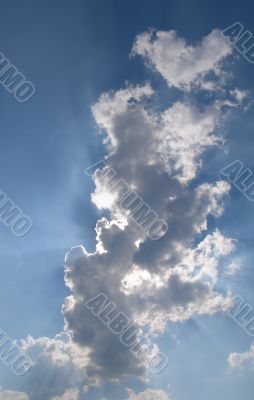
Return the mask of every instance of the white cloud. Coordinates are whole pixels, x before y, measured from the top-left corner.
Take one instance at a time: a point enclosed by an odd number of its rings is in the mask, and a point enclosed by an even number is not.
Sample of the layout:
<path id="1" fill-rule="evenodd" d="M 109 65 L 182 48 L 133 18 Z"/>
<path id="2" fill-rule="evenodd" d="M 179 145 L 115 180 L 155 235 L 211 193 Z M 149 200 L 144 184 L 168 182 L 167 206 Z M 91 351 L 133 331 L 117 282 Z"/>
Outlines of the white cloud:
<path id="1" fill-rule="evenodd" d="M 225 275 L 227 276 L 231 276 L 235 275 L 237 271 L 241 268 L 241 263 L 240 259 L 236 259 L 232 261 L 227 267 L 225 271 Z"/>
<path id="2" fill-rule="evenodd" d="M 165 392 L 161 390 L 147 389 L 142 392 L 138 393 L 140 394 L 135 394 L 133 390 L 129 389 L 127 389 L 129 397 L 128 396 L 128 400 L 171 400 L 171 397 Z"/>
<path id="3" fill-rule="evenodd" d="M 231 238 L 227 238 L 221 234 L 220 230 L 216 230 L 211 234 L 207 235 L 205 239 L 197 245 L 196 249 L 187 250 L 183 258 L 182 263 L 196 278 L 206 277 L 211 279 L 215 284 L 218 273 L 218 269 L 219 261 L 220 257 L 225 256 L 231 253 L 235 248 L 235 242 Z"/>
<path id="4" fill-rule="evenodd" d="M 221 139 L 215 133 L 216 128 L 219 124 L 219 113 L 215 108 L 209 107 L 202 114 L 196 106 L 184 103 L 177 102 L 163 112 L 160 117 L 160 122 L 157 128 L 158 147 L 158 159 L 164 162 L 166 171 L 175 173 L 177 177 L 183 181 L 188 181 L 194 178 L 201 163 L 200 157 L 204 150 L 219 143 Z"/>
<path id="5" fill-rule="evenodd" d="M 0 389 L 0 400 L 28 400 L 32 399 L 27 394 L 23 392 L 11 391 L 5 391 Z M 78 400 L 79 393 L 78 389 L 74 388 L 73 388 L 66 390 L 66 391 L 62 396 L 50 397 L 50 400 Z"/>
<path id="6" fill-rule="evenodd" d="M 149 97 L 153 94 L 153 90 L 149 84 L 141 86 L 133 86 L 129 85 L 126 89 L 121 89 L 115 92 L 105 92 L 101 95 L 99 99 L 91 108 L 92 112 L 97 123 L 99 127 L 107 131 L 107 138 L 104 143 L 109 144 L 113 147 L 114 151 L 117 147 L 117 138 L 114 134 L 114 128 L 115 122 L 117 118 L 124 114 L 132 105 L 137 104 L 142 101 L 143 97 Z"/>
<path id="7" fill-rule="evenodd" d="M 196 105 L 178 101 L 166 108 L 162 113 L 146 105 L 146 101 L 152 96 L 153 92 L 148 84 L 141 87 L 130 87 L 101 95 L 98 101 L 92 108 L 93 114 L 98 125 L 106 131 L 106 137 L 105 141 L 108 145 L 111 166 L 120 168 L 124 165 L 129 166 L 129 171 L 118 171 L 131 180 L 131 172 L 140 166 L 153 165 L 183 181 L 188 181 L 194 178 L 201 164 L 201 155 L 207 149 L 220 143 L 223 139 L 217 132 L 220 126 L 220 111 L 216 104 L 209 106 L 202 112 Z M 93 197 L 95 204 L 100 205 L 95 195 Z M 97 198 L 99 193 L 102 197 L 97 187 Z M 104 201 L 107 194 L 104 193 Z M 108 196 L 113 201 L 112 197 Z"/>
<path id="8" fill-rule="evenodd" d="M 142 55 L 150 66 L 151 66 L 162 75 L 170 87 L 172 85 L 180 88 L 189 90 L 192 84 L 202 82 L 202 79 L 207 73 L 212 72 L 216 75 L 220 75 L 220 62 L 232 52 L 231 46 L 223 37 L 220 30 L 215 29 L 199 43 L 195 46 L 186 44 L 185 39 L 178 37 L 176 31 L 157 31 L 151 30 L 138 35 L 134 44 L 132 51 L 132 55 Z M 207 90 L 213 89 L 210 82 Z"/>
<path id="9" fill-rule="evenodd" d="M 61 396 L 58 396 L 51 399 L 53 400 L 78 400 L 79 396 L 79 392 L 78 389 L 73 388 L 68 390 Z"/>
<path id="10" fill-rule="evenodd" d="M 220 258 L 229 254 L 234 250 L 235 244 L 233 240 L 225 237 L 217 230 L 209 235 L 194 248 L 178 249 L 182 253 L 177 263 L 159 274 L 152 274 L 148 271 L 137 266 L 131 269 L 123 279 L 123 292 L 127 295 L 139 296 L 139 309 L 133 312 L 133 318 L 138 324 L 150 326 L 151 332 L 163 332 L 167 321 L 178 321 L 187 319 L 194 315 L 213 314 L 217 312 L 226 310 L 228 307 L 229 297 L 225 297 L 216 291 L 216 286 L 218 274 L 218 267 Z"/>
<path id="11" fill-rule="evenodd" d="M 234 352 L 229 355 L 228 359 L 229 365 L 233 368 L 238 368 L 242 370 L 246 368 L 254 369 L 254 343 L 253 343 L 248 351 L 241 353 Z"/>
<path id="12" fill-rule="evenodd" d="M 238 88 L 236 88 L 232 90 L 231 89 L 230 93 L 235 99 L 239 104 L 243 104 L 242 103 L 247 96 L 248 96 L 248 92 L 246 91 L 241 90 Z"/>
<path id="13" fill-rule="evenodd" d="M 39 354 L 39 356 L 50 360 L 52 364 L 58 367 L 63 367 L 68 364 L 70 365 L 72 363 L 75 368 L 80 369 L 84 369 L 88 363 L 89 358 L 88 355 L 88 350 L 80 348 L 77 344 L 73 343 L 69 334 L 65 332 L 58 334 L 53 340 L 47 337 L 43 337 L 35 339 L 29 335 L 26 340 L 22 340 L 21 343 L 22 343 L 21 347 L 24 351 L 36 356 Z"/>
<path id="14" fill-rule="evenodd" d="M 49 400 L 55 397 L 61 399 L 65 392 L 70 393 L 74 393 L 73 388 L 81 382 L 84 383 L 86 375 L 85 371 L 89 361 L 88 348 L 83 348 L 73 342 L 68 333 L 62 333 L 53 338 L 43 337 L 36 339 L 29 336 L 24 340 L 20 341 L 20 346 L 25 353 L 31 357 L 35 364 L 24 378 L 25 391 L 29 394 L 29 400 Z M 62 399 L 67 399 L 66 395 Z"/>
<path id="15" fill-rule="evenodd" d="M 0 388 L 0 400 L 29 400 L 28 395 L 26 393 L 13 391 L 9 391 L 1 390 Z"/>

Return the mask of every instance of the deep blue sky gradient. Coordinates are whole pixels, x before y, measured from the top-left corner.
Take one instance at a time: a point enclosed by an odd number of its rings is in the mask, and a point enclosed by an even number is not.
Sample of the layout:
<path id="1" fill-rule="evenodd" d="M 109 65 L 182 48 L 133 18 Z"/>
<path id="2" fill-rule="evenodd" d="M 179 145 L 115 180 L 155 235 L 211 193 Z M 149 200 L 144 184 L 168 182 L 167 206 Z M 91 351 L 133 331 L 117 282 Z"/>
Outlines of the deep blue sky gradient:
<path id="1" fill-rule="evenodd" d="M 94 248 L 94 226 L 99 214 L 89 201 L 89 195 L 93 187 L 91 181 L 84 173 L 84 169 L 101 158 L 104 151 L 90 112 L 90 106 L 104 90 L 121 88 L 126 80 L 135 84 L 151 80 L 155 87 L 165 86 L 163 80 L 145 67 L 139 58 L 128 59 L 135 36 L 150 27 L 167 30 L 175 29 L 190 42 L 198 41 L 216 27 L 223 29 L 234 22 L 239 21 L 254 34 L 254 1 L 184 0 L 73 0 L 16 1 L 7 0 L 1 2 L 0 17 L 0 50 L 36 87 L 35 95 L 26 103 L 20 104 L 4 88 L 0 87 L 0 127 L 1 131 L 0 164 L 1 177 L 0 186 L 33 221 L 33 227 L 30 233 L 23 238 L 14 237 L 9 229 L 0 223 L 0 302 L 1 306 L 0 325 L 11 337 L 18 338 L 31 334 L 36 337 L 45 335 L 52 336 L 64 328 L 60 311 L 64 298 L 68 293 L 63 280 L 63 265 L 65 253 L 73 246 L 85 244 L 89 250 Z M 177 400 L 189 399 L 252 400 L 253 387 L 248 376 L 237 382 L 230 378 L 226 385 L 220 380 L 220 367 L 225 367 L 225 358 L 230 351 L 244 351 L 252 341 L 224 317 L 218 316 L 186 322 L 186 335 L 180 338 L 182 343 L 181 350 L 166 336 L 162 340 L 164 350 L 168 350 L 176 363 L 181 359 L 181 365 L 170 373 L 170 377 L 159 377 L 166 389 L 169 382 Z M 218 223 L 222 232 L 239 240 L 239 254 L 244 255 L 246 262 L 242 271 L 233 278 L 236 291 L 244 294 L 248 301 L 254 303 L 253 243 L 254 203 L 249 202 L 234 188 L 225 214 Z M 222 149 L 209 154 L 202 173 L 208 180 L 218 179 L 220 168 L 238 158 L 254 171 L 253 144 L 253 106 L 247 113 L 235 116 L 228 127 L 227 155 Z M 254 66 L 241 57 L 234 67 L 236 87 L 254 91 Z M 103 394 L 114 400 L 122 391 L 107 385 Z M 194 348 L 199 345 L 203 352 L 203 360 L 195 360 Z M 185 350 L 189 360 L 193 359 L 193 365 L 189 361 L 182 365 Z M 182 383 L 187 373 L 189 386 L 183 387 Z M 154 385 L 160 385 L 161 381 L 155 380 Z M 188 397 L 189 390 L 193 397 Z"/>

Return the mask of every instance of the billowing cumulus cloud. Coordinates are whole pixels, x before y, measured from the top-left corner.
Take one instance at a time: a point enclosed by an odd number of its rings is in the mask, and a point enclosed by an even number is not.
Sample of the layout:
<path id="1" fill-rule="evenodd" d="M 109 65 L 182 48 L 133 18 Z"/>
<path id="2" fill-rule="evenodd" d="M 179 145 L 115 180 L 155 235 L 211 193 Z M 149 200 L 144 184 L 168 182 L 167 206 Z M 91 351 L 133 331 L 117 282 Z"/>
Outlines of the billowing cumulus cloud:
<path id="1" fill-rule="evenodd" d="M 98 220 L 96 226 L 96 250 L 90 254 L 84 246 L 77 246 L 70 250 L 65 259 L 65 282 L 71 293 L 65 300 L 62 310 L 66 332 L 52 339 L 44 338 L 35 339 L 28 337 L 22 344 L 23 348 L 35 361 L 36 365 L 27 376 L 24 390 L 29 396 L 29 400 L 52 400 L 77 399 L 77 386 L 97 385 L 107 380 L 114 382 L 133 377 L 146 378 L 147 368 L 85 305 L 87 301 L 102 293 L 117 307 L 117 311 L 126 314 L 138 332 L 145 331 L 154 339 L 166 329 L 167 324 L 188 319 L 196 315 L 211 315 L 227 309 L 229 302 L 229 294 L 221 291 L 218 281 L 220 272 L 220 261 L 234 251 L 235 241 L 216 229 L 211 232 L 207 223 L 210 216 L 216 221 L 224 212 L 225 200 L 229 193 L 230 185 L 222 180 L 211 182 L 200 181 L 200 173 L 205 151 L 220 145 L 223 140 L 223 110 L 216 98 L 200 108 L 194 92 L 191 103 L 187 95 L 180 100 L 166 104 L 163 109 L 158 110 L 152 86 L 148 83 L 135 86 L 128 84 L 123 89 L 103 93 L 91 108 L 98 129 L 102 134 L 107 154 L 101 169 L 94 169 L 91 176 L 96 186 L 90 200 L 101 210 L 106 210 L 106 215 Z M 189 45 L 174 32 L 146 32 L 138 36 L 133 47 L 133 53 L 143 55 L 147 62 L 163 75 L 167 82 L 189 93 L 192 83 L 210 84 L 205 79 L 207 72 L 221 77 L 223 61 L 232 51 L 217 29 L 195 46 Z M 143 219 L 143 226 L 152 226 L 146 214 L 147 208 L 169 227 L 158 237 L 151 237 L 139 222 Z M 138 394 L 129 390 L 129 400 L 170 400 L 164 391 L 148 389 Z M 239 97 L 239 92 L 233 94 Z"/>
<path id="2" fill-rule="evenodd" d="M 221 293 L 217 287 L 220 259 L 228 255 L 234 250 L 235 242 L 217 230 L 208 234 L 208 216 L 220 217 L 224 210 L 224 200 L 231 188 L 226 181 L 201 182 L 190 185 L 202 166 L 202 156 L 206 150 L 221 143 L 222 119 L 221 110 L 216 101 L 201 110 L 196 102 L 180 101 L 170 104 L 159 112 L 153 101 L 154 92 L 150 84 L 136 86 L 129 85 L 117 91 L 103 93 L 91 109 L 96 122 L 104 137 L 104 142 L 107 149 L 106 164 L 91 173 L 96 188 L 90 198 L 98 208 L 108 210 L 110 216 L 97 221 L 96 234 L 97 245 L 95 253 L 90 253 L 82 246 L 72 249 L 66 257 L 65 268 L 65 280 L 72 293 L 66 300 L 63 309 L 66 330 L 71 332 L 75 342 L 82 346 L 90 347 L 90 361 L 87 371 L 88 376 L 103 379 L 118 379 L 130 376 L 143 376 L 145 369 L 107 328 L 84 307 L 85 302 L 100 293 L 104 294 L 139 327 L 153 334 L 163 333 L 168 322 L 186 320 L 194 315 L 211 314 L 227 309 L 229 298 L 228 293 Z M 232 51 L 216 29 L 196 47 L 189 46 L 173 32 L 146 33 L 137 38 L 133 51 L 151 58 L 157 69 L 161 70 L 162 54 L 169 58 L 173 47 L 176 61 L 181 60 L 181 70 L 174 76 L 173 69 L 162 71 L 166 78 L 185 90 L 198 78 L 210 71 L 218 72 L 219 64 Z M 138 225 L 133 217 L 138 209 L 134 206 L 142 199 L 168 226 L 168 231 L 158 240 L 152 240 Z M 125 183 L 136 193 L 136 198 L 126 193 Z M 193 240 L 202 233 L 202 237 L 194 247 Z"/>

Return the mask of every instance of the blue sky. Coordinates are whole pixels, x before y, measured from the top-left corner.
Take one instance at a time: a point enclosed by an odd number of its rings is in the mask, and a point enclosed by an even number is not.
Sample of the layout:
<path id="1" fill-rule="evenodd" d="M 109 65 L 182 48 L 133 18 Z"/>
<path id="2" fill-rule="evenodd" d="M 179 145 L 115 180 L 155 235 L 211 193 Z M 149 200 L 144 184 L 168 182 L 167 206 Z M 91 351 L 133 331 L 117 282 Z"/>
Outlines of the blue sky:
<path id="1" fill-rule="evenodd" d="M 2 4 L 0 16 L 0 50 L 36 87 L 35 95 L 26 103 L 19 103 L 4 87 L 0 87 L 1 119 L 1 144 L 0 151 L 1 189 L 32 219 L 33 227 L 25 237 L 16 237 L 1 221 L 0 228 L 1 307 L 0 326 L 12 339 L 26 339 L 29 334 L 36 342 L 41 338 L 52 340 L 64 329 L 72 335 L 75 345 L 93 349 L 92 370 L 101 355 L 95 349 L 99 342 L 87 340 L 86 333 L 90 329 L 79 319 L 86 318 L 86 314 L 64 311 L 60 313 L 66 297 L 73 293 L 76 307 L 80 296 L 91 294 L 83 282 L 86 278 L 75 263 L 67 278 L 72 282 L 73 290 L 64 283 L 64 255 L 74 247 L 83 245 L 89 253 L 96 250 L 95 223 L 104 216 L 112 220 L 116 210 L 100 210 L 90 198 L 96 184 L 84 172 L 85 168 L 111 153 L 102 138 L 116 136 L 119 141 L 117 129 L 132 129 L 133 123 L 127 113 L 125 122 L 119 117 L 119 127 L 107 131 L 103 102 L 98 99 L 103 92 L 109 93 L 110 101 L 115 102 L 113 94 L 124 88 L 130 99 L 139 94 L 128 94 L 129 86 L 143 85 L 148 82 L 156 94 L 141 104 L 158 115 L 176 102 L 185 103 L 203 111 L 214 105 L 216 100 L 225 101 L 228 93 L 236 88 L 247 93 L 245 103 L 236 107 L 219 106 L 221 117 L 225 119 L 216 133 L 224 141 L 215 146 L 206 146 L 198 154 L 195 165 L 202 159 L 202 166 L 186 184 L 190 199 L 198 186 L 205 183 L 212 184 L 221 179 L 220 170 L 234 160 L 241 160 L 244 165 L 254 172 L 253 149 L 253 86 L 254 66 L 233 49 L 228 58 L 221 56 L 218 76 L 210 78 L 218 85 L 214 91 L 201 90 L 199 81 L 189 90 L 185 78 L 180 81 L 182 67 L 194 72 L 191 64 L 184 66 L 185 59 L 178 64 L 179 76 L 170 70 L 170 60 L 163 77 L 161 65 L 154 65 L 154 55 L 147 59 L 139 48 L 133 58 L 130 54 L 136 37 L 152 28 L 157 32 L 176 30 L 178 38 L 185 38 L 187 45 L 195 46 L 215 29 L 222 30 L 238 20 L 254 35 L 252 1 L 233 1 L 135 0 L 125 1 L 107 0 L 45 1 L 41 2 L 8 0 Z M 169 366 L 162 374 L 139 377 L 134 369 L 112 381 L 105 374 L 80 377 L 75 362 L 69 361 L 67 377 L 54 369 L 50 378 L 50 365 L 47 371 L 39 369 L 43 358 L 36 349 L 39 367 L 22 378 L 16 376 L 1 361 L 0 370 L 0 399 L 49 400 L 197 400 L 201 399 L 236 400 L 241 396 L 246 400 L 253 399 L 253 374 L 254 356 L 249 356 L 250 364 L 233 367 L 228 360 L 230 354 L 251 352 L 252 338 L 220 309 L 218 312 L 194 312 L 176 323 L 170 316 L 161 332 L 152 337 L 169 359 Z M 237 240 L 234 251 L 218 262 L 217 293 L 240 295 L 249 303 L 254 305 L 253 242 L 254 204 L 233 186 L 223 202 L 223 213 L 217 218 L 207 211 L 208 227 L 199 234 L 193 234 L 192 243 L 197 245 L 217 228 L 223 236 Z M 128 181 L 128 166 L 133 165 L 135 175 L 133 182 L 143 195 L 147 194 L 150 203 L 159 203 L 159 192 L 152 195 L 141 179 L 143 173 L 141 161 L 137 163 L 134 155 L 136 142 L 127 141 L 122 144 L 122 153 L 116 151 L 110 163 Z M 158 274 L 161 280 L 165 273 L 166 248 L 148 242 L 134 258 L 146 270 Z M 112 260 L 107 260 L 109 271 L 103 279 L 114 287 L 117 270 L 112 273 L 111 269 L 119 256 L 119 268 L 125 253 L 118 244 L 122 240 L 129 258 L 128 248 L 129 238 L 113 237 L 112 244 L 105 227 L 105 242 L 112 254 Z M 135 313 L 143 307 L 143 299 L 133 300 L 128 304 L 110 288 L 107 294 L 141 323 Z M 189 160 L 181 146 L 177 154 L 172 156 L 173 162 L 179 161 L 182 169 Z M 234 260 L 240 260 L 241 266 L 232 276 L 221 272 Z M 170 158 L 164 145 L 172 146 L 164 137 L 153 146 L 166 157 Z M 35 390 L 37 379 L 42 375 L 50 388 L 47 392 L 40 386 Z M 91 278 L 89 286 L 95 288 L 94 296 L 104 287 Z M 145 305 L 143 311 L 152 317 L 154 304 Z M 169 177 L 179 182 L 184 178 L 180 173 L 173 176 L 170 169 Z M 152 324 L 147 315 L 147 321 L 142 328 L 150 330 Z M 28 349 L 32 354 L 38 342 L 29 344 Z M 108 365 L 114 363 L 114 357 L 108 353 Z M 159 265 L 159 258 L 163 253 L 165 265 Z M 148 266 L 150 254 L 156 267 Z M 103 267 L 103 262 L 97 254 L 96 262 Z M 172 238 L 167 247 L 173 252 Z M 163 310 L 165 299 L 164 294 L 160 301 Z M 89 262 L 84 255 L 83 268 Z M 169 126 L 175 121 L 171 113 Z M 88 392 L 81 390 L 84 385 L 89 387 Z M 98 381 L 97 387 L 92 380 L 95 376 Z M 101 126 L 104 134 L 97 134 Z M 158 204 L 158 213 L 164 209 Z M 90 365 L 81 368 L 90 371 Z M 127 387 L 137 393 L 127 392 Z M 170 128 L 165 124 L 163 132 Z M 178 232 L 178 224 L 172 227 Z M 228 76 L 223 83 L 223 74 Z M 57 375 L 57 386 L 53 381 Z M 212 66 L 208 71 L 214 74 Z"/>

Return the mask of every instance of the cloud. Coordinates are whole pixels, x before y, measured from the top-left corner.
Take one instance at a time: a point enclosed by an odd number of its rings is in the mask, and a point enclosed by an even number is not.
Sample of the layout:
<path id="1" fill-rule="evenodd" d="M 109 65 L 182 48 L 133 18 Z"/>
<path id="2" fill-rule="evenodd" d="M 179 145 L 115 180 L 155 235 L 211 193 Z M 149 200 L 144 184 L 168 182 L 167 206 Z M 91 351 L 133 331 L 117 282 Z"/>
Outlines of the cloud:
<path id="1" fill-rule="evenodd" d="M 237 88 L 236 88 L 232 90 L 231 89 L 230 93 L 240 105 L 245 100 L 248 95 L 248 91 L 244 91 Z"/>
<path id="2" fill-rule="evenodd" d="M 6 391 L 0 390 L 0 400 L 29 400 L 32 398 L 27 396 L 29 395 L 23 392 Z M 73 388 L 66 390 L 66 392 L 61 396 L 51 397 L 50 400 L 78 400 L 79 396 L 79 390 L 75 388 Z"/>
<path id="3" fill-rule="evenodd" d="M 137 297 L 139 306 L 134 312 L 134 320 L 142 325 L 148 325 L 153 332 L 164 332 L 167 321 L 182 321 L 189 318 L 194 315 L 213 314 L 227 309 L 229 298 L 217 292 L 216 287 L 219 262 L 220 258 L 229 254 L 234 250 L 235 244 L 233 240 L 225 237 L 217 230 L 209 235 L 194 248 L 185 248 L 179 247 L 178 251 L 182 253 L 180 258 L 177 254 L 178 262 L 171 266 L 169 270 L 165 269 L 161 274 L 153 274 L 136 267 L 127 274 L 124 279 L 124 292 L 130 296 Z"/>
<path id="4" fill-rule="evenodd" d="M 0 390 L 0 400 L 29 400 L 28 395 L 25 393 L 13 391 L 8 391 Z"/>
<path id="5" fill-rule="evenodd" d="M 72 340 L 68 333 L 62 333 L 53 338 L 43 337 L 36 339 L 29 336 L 24 340 L 20 341 L 20 345 L 23 351 L 31 357 L 35 364 L 28 374 L 24 375 L 23 389 L 29 396 L 29 400 L 46 400 L 59 397 L 64 396 L 64 393 L 70 391 L 81 382 L 85 381 L 85 371 L 89 358 L 87 349 L 81 348 L 76 344 Z M 63 399 L 67 398 L 66 395 Z"/>
<path id="6" fill-rule="evenodd" d="M 254 368 L 254 344 L 253 342 L 249 350 L 245 352 L 239 353 L 235 352 L 231 353 L 230 354 L 228 358 L 229 365 L 233 368 L 238 368 L 241 370 L 245 369 L 249 369 L 253 370 Z"/>
<path id="7" fill-rule="evenodd" d="M 101 210 L 106 210 L 105 216 L 98 220 L 95 228 L 96 251 L 90 252 L 82 245 L 71 248 L 65 259 L 65 282 L 71 293 L 65 300 L 62 310 L 66 331 L 51 339 L 44 337 L 35 339 L 30 336 L 22 342 L 23 348 L 37 364 L 26 377 L 23 390 L 29 395 L 29 400 L 59 400 L 77 398 L 79 386 L 98 385 L 106 380 L 114 382 L 135 377 L 142 379 L 147 378 L 147 368 L 85 306 L 86 301 L 102 293 L 133 321 L 134 325 L 154 337 L 164 332 L 168 323 L 183 321 L 197 315 L 210 315 L 226 310 L 229 303 L 229 294 L 224 292 L 219 284 L 220 261 L 234 251 L 235 242 L 217 229 L 209 230 L 208 220 L 212 217 L 214 224 L 223 213 L 230 186 L 226 181 L 206 182 L 199 173 L 207 150 L 214 148 L 223 142 L 224 111 L 218 102 L 216 90 L 209 104 L 200 105 L 194 89 L 190 102 L 187 95 L 183 100 L 167 103 L 162 109 L 158 109 L 156 97 L 150 83 L 133 86 L 128 84 L 122 89 L 103 93 L 91 108 L 95 121 L 102 136 L 107 154 L 105 158 L 106 164 L 102 171 L 95 171 L 92 177 L 95 187 L 90 200 Z M 223 61 L 231 53 L 231 49 L 218 30 L 214 30 L 195 47 L 188 44 L 173 31 L 146 32 L 138 36 L 133 47 L 133 54 L 141 54 L 152 67 L 161 73 L 168 83 L 189 92 L 195 83 L 212 91 L 217 79 L 225 79 L 226 75 L 222 70 Z M 123 187 L 118 186 L 119 181 L 127 185 L 163 220 L 167 222 L 168 230 L 160 240 L 152 240 L 137 224 L 132 214 L 141 210 L 119 201 L 125 198 Z M 129 400 L 170 400 L 164 391 L 148 389 L 136 395 L 129 389 Z M 114 191 L 107 178 L 111 170 L 114 176 Z M 234 91 L 230 94 L 242 102 L 243 93 Z M 207 80 L 207 73 L 214 75 L 213 82 Z"/>
<path id="8" fill-rule="evenodd" d="M 53 400 L 78 400 L 79 396 L 79 391 L 77 389 L 73 388 L 68 390 L 61 396 L 58 396 L 51 399 Z"/>
<path id="9" fill-rule="evenodd" d="M 240 269 L 242 264 L 240 259 L 236 259 L 232 261 L 227 267 L 225 271 L 225 275 L 228 276 L 232 276 L 236 274 L 239 269 Z"/>
<path id="10" fill-rule="evenodd" d="M 159 390 L 147 389 L 142 392 L 138 393 L 140 394 L 135 394 L 133 390 L 129 389 L 128 390 L 127 389 L 129 395 L 128 400 L 171 400 L 171 399 L 167 393 L 161 390 Z"/>
<path id="11" fill-rule="evenodd" d="M 208 81 L 203 83 L 206 74 L 213 72 L 216 76 L 221 75 L 221 63 L 227 56 L 231 54 L 232 50 L 230 45 L 223 37 L 220 30 L 214 29 L 208 36 L 204 37 L 202 41 L 195 46 L 187 44 L 185 39 L 178 37 L 176 31 L 159 31 L 151 30 L 143 33 L 137 36 L 132 51 L 132 55 L 139 55 L 143 57 L 149 66 L 160 73 L 167 82 L 169 86 L 174 86 L 183 89 L 189 90 L 194 83 L 202 83 L 209 90 L 214 90 L 213 83 Z"/>
<path id="12" fill-rule="evenodd" d="M 134 87 L 130 86 L 115 92 L 105 93 L 101 95 L 97 103 L 92 106 L 93 115 L 99 127 L 106 131 L 106 137 L 105 142 L 108 148 L 110 157 L 110 165 L 116 169 L 122 177 L 128 180 L 132 179 L 135 187 L 135 181 L 139 176 L 137 169 L 151 164 L 184 182 L 194 178 L 201 163 L 200 155 L 207 149 L 220 143 L 222 139 L 216 134 L 220 124 L 220 112 L 215 105 L 207 106 L 203 112 L 194 104 L 179 101 L 166 108 L 163 112 L 156 112 L 154 108 L 148 107 L 146 103 L 151 98 L 153 91 L 148 83 L 147 85 Z M 137 176 L 132 176 L 132 171 L 136 171 Z M 129 170 L 123 169 L 124 164 Z"/>
<path id="13" fill-rule="evenodd" d="M 112 251 L 113 257 L 97 253 L 93 255 L 86 253 L 83 247 L 79 247 L 72 250 L 66 257 L 66 282 L 67 286 L 71 287 L 73 294 L 66 299 L 63 311 L 66 323 L 65 329 L 69 330 L 72 333 L 74 340 L 82 346 L 89 346 L 90 350 L 89 358 L 90 362 L 87 368 L 87 376 L 102 379 L 117 379 L 126 378 L 133 375 L 142 376 L 145 372 L 144 368 L 131 352 L 120 342 L 118 337 L 112 334 L 85 306 L 85 302 L 100 293 L 105 293 L 111 301 L 118 305 L 119 310 L 128 314 L 128 308 L 121 290 L 120 280 L 122 275 L 120 269 L 123 264 L 119 264 L 120 254 L 123 263 L 125 258 L 126 265 L 126 269 L 129 262 L 128 250 L 130 247 L 125 237 L 126 233 L 112 223 L 110 229 L 104 220 L 105 225 L 101 226 L 101 235 L 105 235 L 105 240 L 109 242 L 118 251 Z"/>
<path id="14" fill-rule="evenodd" d="M 94 377 L 99 381 L 106 379 L 123 379 L 133 376 L 142 376 L 146 373 L 145 369 L 121 343 L 84 306 L 85 302 L 102 292 L 140 328 L 148 330 L 152 334 L 164 332 L 167 322 L 183 321 L 195 315 L 210 314 L 226 310 L 229 299 L 228 295 L 220 292 L 217 286 L 220 258 L 229 255 L 234 249 L 234 242 L 217 230 L 208 234 L 208 216 L 220 217 L 224 210 L 224 200 L 231 186 L 223 180 L 210 183 L 197 181 L 190 186 L 202 166 L 202 158 L 205 151 L 221 143 L 222 116 L 221 109 L 214 104 L 200 108 L 196 102 L 177 101 L 158 111 L 154 103 L 153 90 L 148 82 L 144 86 L 127 85 L 124 89 L 103 93 L 91 109 L 99 129 L 103 132 L 104 142 L 108 153 L 103 171 L 95 171 L 93 175 L 95 186 L 91 199 L 98 209 L 108 209 L 108 217 L 99 219 L 96 226 L 96 251 L 90 254 L 84 246 L 78 246 L 67 254 L 65 262 L 65 281 L 72 293 L 66 300 L 63 309 L 66 330 L 71 333 L 75 342 L 90 349 L 90 361 L 86 371 L 89 378 Z M 120 205 L 119 199 L 124 195 L 116 183 L 119 179 L 127 183 L 168 225 L 168 232 L 158 241 L 151 240 L 137 225 L 130 214 L 134 211 Z M 184 84 L 192 82 L 199 74 L 218 67 L 218 62 L 227 54 L 227 47 L 218 32 L 214 32 L 203 41 L 198 50 L 204 58 L 211 57 L 221 41 L 223 48 L 213 61 L 208 60 L 203 67 L 197 66 L 193 76 L 192 65 L 183 60 L 186 69 L 190 69 Z M 112 174 L 115 185 L 115 191 L 105 176 Z M 203 239 L 197 240 L 194 247 L 193 242 L 202 233 Z"/>

